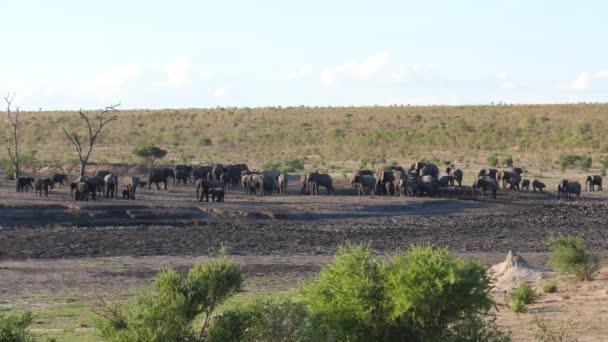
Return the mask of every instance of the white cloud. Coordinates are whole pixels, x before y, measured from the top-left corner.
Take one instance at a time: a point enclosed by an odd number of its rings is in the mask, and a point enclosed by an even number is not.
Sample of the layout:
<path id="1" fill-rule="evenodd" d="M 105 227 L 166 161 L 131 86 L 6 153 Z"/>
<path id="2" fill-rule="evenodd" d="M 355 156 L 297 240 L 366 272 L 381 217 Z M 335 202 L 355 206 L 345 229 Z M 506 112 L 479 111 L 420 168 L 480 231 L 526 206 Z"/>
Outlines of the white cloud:
<path id="1" fill-rule="evenodd" d="M 577 78 L 577 79 L 573 81 L 570 85 L 570 89 L 579 90 L 583 90 L 588 88 L 590 84 L 591 78 L 589 73 L 587 72 L 581 72 Z"/>
<path id="2" fill-rule="evenodd" d="M 165 71 L 167 79 L 165 83 L 162 83 L 166 86 L 174 88 L 181 88 L 187 83 L 188 79 L 188 71 L 190 66 L 190 62 L 188 58 L 182 56 L 174 63 L 167 64 L 159 66 Z"/>
<path id="3" fill-rule="evenodd" d="M 213 96 L 216 97 L 223 97 L 225 94 L 225 88 L 218 88 L 213 92 Z"/>
<path id="4" fill-rule="evenodd" d="M 301 79 L 309 77 L 312 73 L 310 69 L 311 68 L 305 67 L 300 69 L 299 69 L 291 72 L 287 75 L 288 79 Z"/>
<path id="5" fill-rule="evenodd" d="M 603 70 L 605 71 L 599 71 L 596 75 L 596 77 L 601 78 L 608 78 L 608 70 Z"/>
<path id="6" fill-rule="evenodd" d="M 415 78 L 423 78 L 427 77 L 431 74 L 433 70 L 433 66 L 430 64 L 417 64 L 410 66 L 400 64 L 397 70 L 390 73 L 389 78 L 395 81 L 402 81 Z"/>
<path id="7" fill-rule="evenodd" d="M 203 71 L 198 74 L 198 79 L 204 81 L 208 81 L 213 79 L 213 75 L 211 72 L 205 71 Z"/>
<path id="8" fill-rule="evenodd" d="M 389 56 L 387 52 L 382 52 L 374 56 L 373 56 L 362 62 L 352 62 L 336 67 L 323 69 L 321 73 L 321 83 L 325 85 L 332 85 L 341 80 L 347 79 L 354 80 L 368 80 L 378 73 L 389 61 Z"/>
<path id="9" fill-rule="evenodd" d="M 516 84 L 515 83 L 512 79 L 509 73 L 505 72 L 499 73 L 496 77 L 498 81 L 501 88 L 506 89 L 512 89 L 516 88 Z"/>

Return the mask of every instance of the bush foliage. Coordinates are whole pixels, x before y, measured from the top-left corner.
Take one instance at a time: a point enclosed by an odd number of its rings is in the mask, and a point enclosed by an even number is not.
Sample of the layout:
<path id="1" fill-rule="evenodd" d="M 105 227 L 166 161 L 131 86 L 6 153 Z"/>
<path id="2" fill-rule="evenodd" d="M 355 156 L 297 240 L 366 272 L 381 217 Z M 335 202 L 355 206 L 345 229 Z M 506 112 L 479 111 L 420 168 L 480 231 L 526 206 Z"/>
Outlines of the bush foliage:
<path id="1" fill-rule="evenodd" d="M 519 285 L 511 290 L 508 295 L 509 299 L 509 303 L 514 312 L 520 313 L 527 311 L 526 305 L 532 304 L 536 300 L 538 296 L 534 290 L 529 284 L 524 282 Z"/>
<path id="2" fill-rule="evenodd" d="M 32 322 L 32 314 L 29 312 L 18 314 L 4 314 L 0 313 L 0 341 L 5 342 L 34 342 L 35 338 L 26 330 Z"/>
<path id="3" fill-rule="evenodd" d="M 571 275 L 575 276 L 578 280 L 583 281 L 590 280 L 592 274 L 595 270 L 597 266 L 597 262 L 596 257 L 591 254 L 586 247 L 585 242 L 581 237 L 569 236 L 557 236 L 548 239 L 547 244 L 552 253 L 549 260 L 550 264 L 557 273 Z"/>

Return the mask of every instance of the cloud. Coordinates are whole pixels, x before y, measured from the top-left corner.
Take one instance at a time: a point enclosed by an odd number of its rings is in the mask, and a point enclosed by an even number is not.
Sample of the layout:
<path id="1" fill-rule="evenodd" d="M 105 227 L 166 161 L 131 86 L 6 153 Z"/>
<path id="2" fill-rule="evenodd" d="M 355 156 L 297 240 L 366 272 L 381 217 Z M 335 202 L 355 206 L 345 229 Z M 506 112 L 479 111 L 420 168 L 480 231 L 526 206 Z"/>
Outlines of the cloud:
<path id="1" fill-rule="evenodd" d="M 368 80 L 378 73 L 389 61 L 389 56 L 387 52 L 382 52 L 369 58 L 362 62 L 352 62 L 336 67 L 323 69 L 321 73 L 321 83 L 325 85 L 332 85 L 342 80 Z"/>
<path id="2" fill-rule="evenodd" d="M 397 70 L 390 73 L 389 78 L 395 81 L 401 81 L 418 78 L 423 78 L 427 77 L 431 74 L 433 70 L 433 66 L 430 64 L 416 64 L 411 66 L 407 66 L 403 64 L 400 64 Z"/>
<path id="3" fill-rule="evenodd" d="M 583 90 L 588 88 L 590 84 L 591 78 L 589 73 L 587 72 L 581 72 L 577 78 L 577 79 L 573 81 L 570 85 L 570 89 L 577 90 Z"/>
<path id="4" fill-rule="evenodd" d="M 121 94 L 126 84 L 139 76 L 140 72 L 140 67 L 133 65 L 128 65 L 119 67 L 97 74 L 92 82 L 85 84 L 81 89 L 77 90 L 75 96 L 79 93 L 86 93 L 96 95 L 101 99 L 105 99 L 109 97 L 114 97 Z"/>
<path id="5" fill-rule="evenodd" d="M 174 63 L 167 64 L 159 66 L 165 71 L 167 79 L 163 84 L 164 85 L 173 88 L 180 88 L 184 86 L 188 81 L 188 71 L 190 66 L 190 62 L 188 58 L 182 56 Z"/>
<path id="6" fill-rule="evenodd" d="M 599 71 L 596 75 L 597 78 L 608 78 L 608 70 L 603 70 L 605 71 Z"/>
<path id="7" fill-rule="evenodd" d="M 515 83 L 509 73 L 505 72 L 501 72 L 503 73 L 498 74 L 496 78 L 498 81 L 500 87 L 504 89 L 513 89 L 517 87 Z"/>
<path id="8" fill-rule="evenodd" d="M 225 94 L 225 88 L 218 88 L 213 92 L 213 96 L 216 97 L 223 97 Z"/>
<path id="9" fill-rule="evenodd" d="M 288 79 L 301 79 L 310 77 L 312 73 L 310 69 L 308 67 L 304 67 L 304 68 L 299 69 L 291 72 L 287 75 Z"/>

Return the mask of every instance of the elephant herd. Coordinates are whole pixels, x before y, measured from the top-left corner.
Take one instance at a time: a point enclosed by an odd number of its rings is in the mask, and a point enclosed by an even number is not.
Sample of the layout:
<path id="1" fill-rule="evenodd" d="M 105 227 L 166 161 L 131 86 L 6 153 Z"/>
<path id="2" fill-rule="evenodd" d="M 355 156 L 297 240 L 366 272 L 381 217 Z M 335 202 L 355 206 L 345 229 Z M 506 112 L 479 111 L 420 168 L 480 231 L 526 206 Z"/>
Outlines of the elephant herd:
<path id="1" fill-rule="evenodd" d="M 73 182 L 69 182 L 68 175 L 57 173 L 49 177 L 19 177 L 16 181 L 16 192 L 26 192 L 33 189 L 38 196 L 48 196 L 49 189 L 70 185 L 71 197 L 77 200 L 95 199 L 100 194 L 108 198 L 119 197 L 119 188 L 122 183 L 122 198 L 135 200 L 137 188 L 152 188 L 153 183 L 158 190 L 167 188 L 170 181 L 175 186 L 193 183 L 196 189 L 196 200 L 203 201 L 223 202 L 225 198 L 225 189 L 240 187 L 245 195 L 266 196 L 276 194 L 285 195 L 289 178 L 286 173 L 272 170 L 250 170 L 246 164 L 217 164 L 198 166 L 180 164 L 173 167 L 152 168 L 149 172 L 147 182 L 136 176 L 121 177 L 121 184 L 117 175 L 109 171 L 96 171 L 93 176 L 80 176 Z M 442 174 L 436 164 L 420 161 L 412 163 L 407 169 L 401 166 L 390 166 L 376 170 L 355 170 L 350 180 L 351 186 L 356 189 L 359 196 L 367 195 L 390 196 L 437 196 L 443 188 L 453 187 L 462 188 L 463 173 L 461 169 L 447 167 Z M 471 187 L 471 195 L 479 191 L 483 197 L 488 196 L 495 198 L 498 190 L 525 191 L 544 191 L 546 185 L 536 179 L 532 180 L 522 178 L 523 169 L 516 167 L 502 169 L 481 169 Z M 332 177 L 326 173 L 310 172 L 301 177 L 299 194 L 320 195 L 320 188 L 324 188 L 326 194 L 335 193 Z M 558 186 L 558 198 L 568 199 L 574 196 L 579 197 L 582 188 L 580 182 L 563 179 Z M 587 176 L 585 184 L 585 191 L 602 191 L 602 177 L 598 175 Z"/>

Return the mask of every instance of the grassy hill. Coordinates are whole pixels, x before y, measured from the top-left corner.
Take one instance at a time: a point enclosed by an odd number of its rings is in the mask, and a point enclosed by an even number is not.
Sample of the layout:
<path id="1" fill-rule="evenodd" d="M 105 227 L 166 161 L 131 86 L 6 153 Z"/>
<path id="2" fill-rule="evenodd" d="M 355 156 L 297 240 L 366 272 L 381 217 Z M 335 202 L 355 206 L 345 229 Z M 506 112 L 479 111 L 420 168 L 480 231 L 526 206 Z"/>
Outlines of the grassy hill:
<path id="1" fill-rule="evenodd" d="M 134 163 L 141 162 L 131 153 L 134 146 L 150 143 L 157 144 L 170 152 L 163 162 L 244 162 L 257 167 L 281 160 L 301 159 L 308 168 L 342 170 L 393 162 L 408 163 L 416 159 L 428 159 L 443 164 L 451 162 L 463 168 L 476 163 L 484 163 L 489 156 L 495 153 L 500 161 L 510 154 L 517 165 L 530 166 L 545 169 L 558 167 L 559 156 L 565 154 L 588 155 L 592 157 L 594 167 L 598 167 L 600 158 L 608 152 L 608 104 L 578 104 L 572 105 L 427 106 L 423 107 L 398 106 L 384 107 L 343 107 L 233 108 L 162 110 L 125 110 L 119 112 L 119 119 L 109 125 L 98 147 L 92 154 L 91 161 L 101 163 Z M 75 162 L 77 157 L 62 131 L 62 125 L 69 130 L 82 127 L 76 112 L 57 111 L 53 112 L 22 112 L 22 141 L 26 162 L 35 166 L 55 166 Z M 0 125 L 0 139 L 6 140 L 8 136 L 8 125 Z M 4 148 L 0 157 L 6 159 Z"/>

